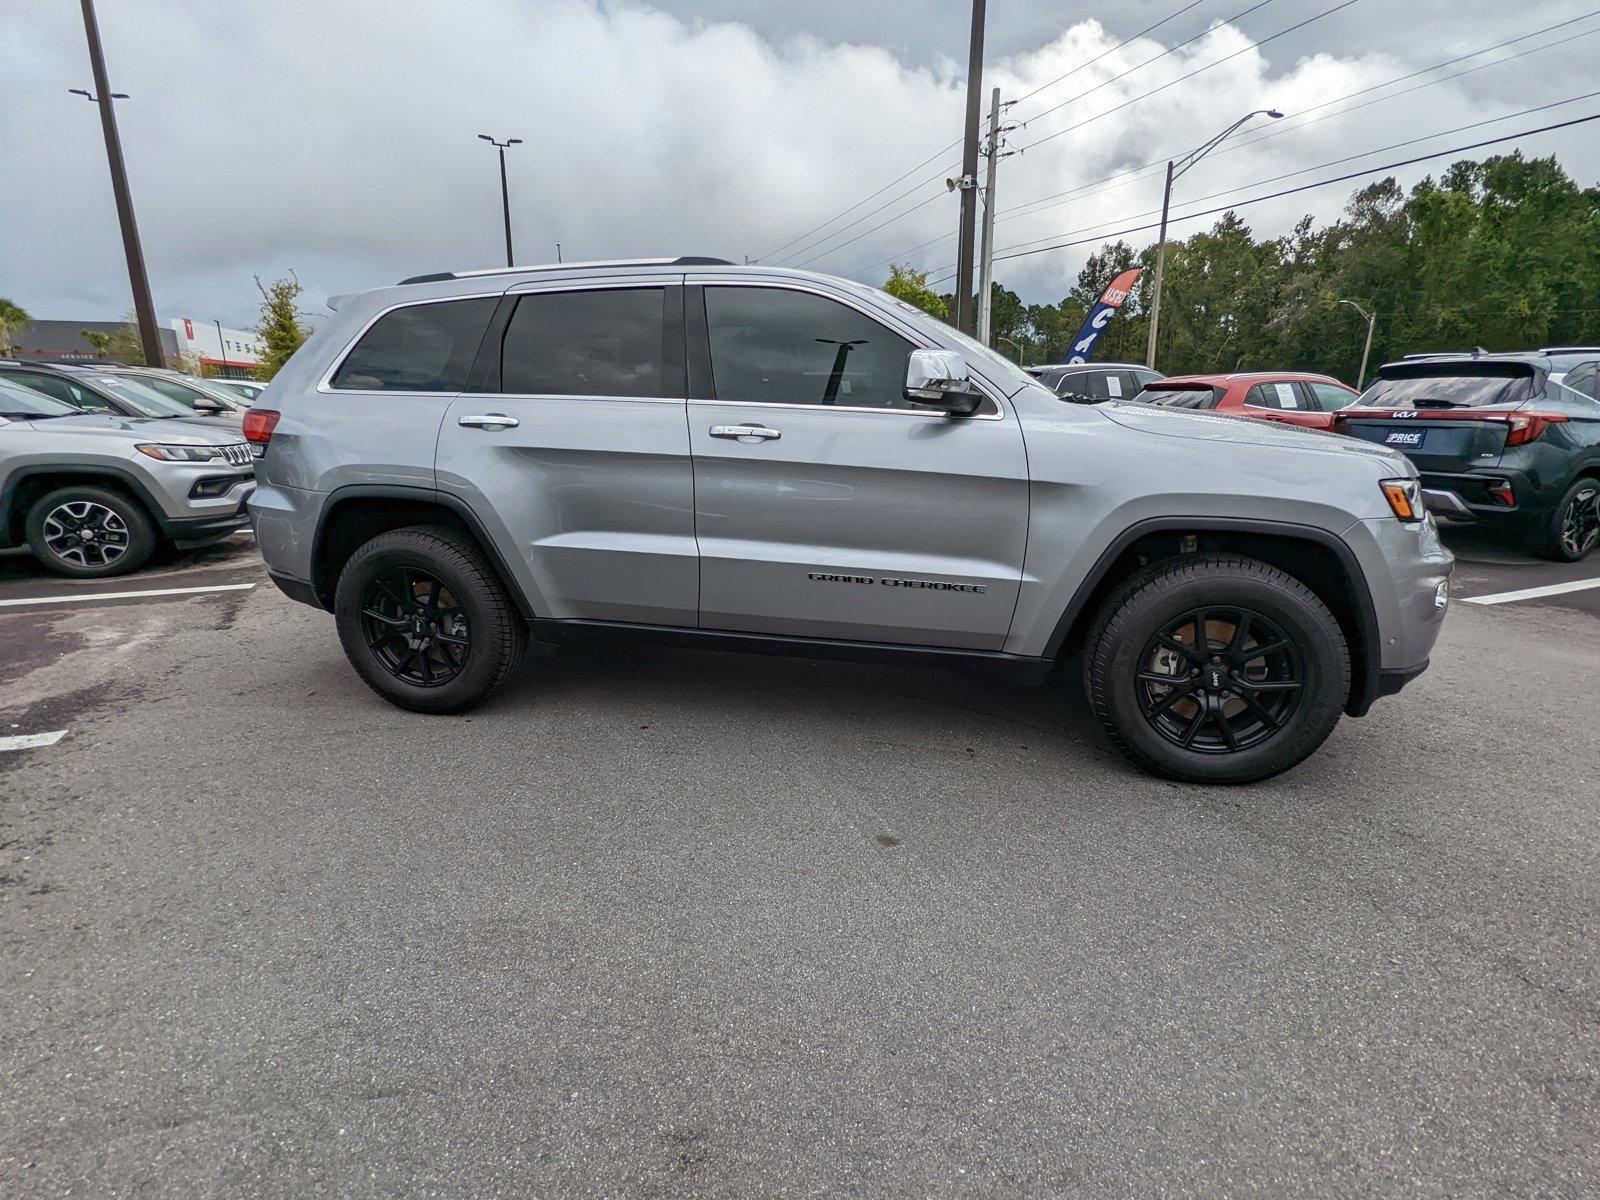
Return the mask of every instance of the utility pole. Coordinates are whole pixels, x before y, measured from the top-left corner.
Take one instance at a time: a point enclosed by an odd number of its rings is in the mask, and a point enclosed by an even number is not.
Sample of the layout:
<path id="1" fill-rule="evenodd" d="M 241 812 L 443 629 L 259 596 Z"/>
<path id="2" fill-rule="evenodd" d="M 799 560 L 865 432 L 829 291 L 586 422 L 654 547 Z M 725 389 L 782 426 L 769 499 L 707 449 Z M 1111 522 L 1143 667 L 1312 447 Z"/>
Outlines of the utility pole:
<path id="1" fill-rule="evenodd" d="M 1152 292 L 1152 307 L 1148 330 L 1146 366 L 1154 369 L 1159 321 L 1166 240 L 1175 162 L 1169 159 L 1166 170 L 1166 177 Z"/>
<path id="2" fill-rule="evenodd" d="M 979 143 L 983 51 L 986 0 L 972 0 L 972 20 L 969 54 L 963 158 L 959 186 L 961 191 L 958 258 L 955 292 L 954 326 L 963 332 L 972 333 L 974 329 L 972 306 L 973 278 L 976 225 L 976 178 Z"/>
<path id="3" fill-rule="evenodd" d="M 84 95 L 98 105 L 116 205 L 130 278 L 134 307 L 146 365 L 165 366 L 165 357 L 160 338 L 142 249 L 138 233 L 114 110 L 114 100 L 127 97 L 111 91 L 92 0 L 81 0 L 96 95 L 72 88 L 74 94 Z"/>
<path id="4" fill-rule="evenodd" d="M 1364 390 L 1364 379 L 1369 359 L 1375 324 L 1375 312 L 1369 313 L 1354 301 L 1346 299 L 1340 299 L 1337 305 L 1346 305 L 1351 307 L 1367 320 L 1367 332 L 1359 370 L 1357 388 L 1358 392 Z"/>
<path id="5" fill-rule="evenodd" d="M 478 134 L 478 138 L 489 142 L 498 149 L 503 211 L 506 264 L 509 268 L 514 265 L 509 199 L 505 151 L 509 146 L 521 144 L 522 139 L 514 138 L 501 142 L 486 134 Z"/>
<path id="6" fill-rule="evenodd" d="M 984 212 L 980 256 L 977 313 L 977 339 L 985 345 L 990 345 L 993 272 L 993 237 L 996 206 L 996 177 L 998 160 L 1008 155 L 1002 151 L 1003 135 L 1017 126 L 1000 126 L 1001 108 L 1009 108 L 1012 102 L 1001 105 L 998 86 L 992 92 L 986 155 L 987 159 L 986 178 L 983 194 Z"/>

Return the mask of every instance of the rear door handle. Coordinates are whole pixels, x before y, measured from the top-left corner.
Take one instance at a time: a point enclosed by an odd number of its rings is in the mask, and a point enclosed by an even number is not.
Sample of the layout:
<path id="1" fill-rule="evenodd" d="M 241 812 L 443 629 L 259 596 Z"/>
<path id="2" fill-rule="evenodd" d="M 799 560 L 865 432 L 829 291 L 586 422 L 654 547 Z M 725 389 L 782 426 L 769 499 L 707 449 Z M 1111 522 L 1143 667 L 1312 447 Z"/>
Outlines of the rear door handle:
<path id="1" fill-rule="evenodd" d="M 709 431 L 711 437 L 735 440 L 748 444 L 769 440 L 775 440 L 781 437 L 781 431 L 758 425 L 713 425 Z"/>
<path id="2" fill-rule="evenodd" d="M 477 415 L 463 415 L 458 418 L 458 424 L 463 427 L 473 427 L 485 429 L 499 429 L 516 427 L 520 424 L 516 418 L 501 414 L 494 413 Z"/>

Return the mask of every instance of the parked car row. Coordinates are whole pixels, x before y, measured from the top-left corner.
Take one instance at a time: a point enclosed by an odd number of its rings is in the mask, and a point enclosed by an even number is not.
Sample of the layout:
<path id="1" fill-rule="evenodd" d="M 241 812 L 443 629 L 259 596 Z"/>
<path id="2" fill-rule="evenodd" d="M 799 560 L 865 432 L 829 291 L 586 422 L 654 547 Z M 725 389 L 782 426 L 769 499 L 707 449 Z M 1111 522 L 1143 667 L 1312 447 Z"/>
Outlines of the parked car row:
<path id="1" fill-rule="evenodd" d="M 1349 435 L 1401 450 L 1421 471 L 1424 505 L 1442 521 L 1483 525 L 1531 553 L 1556 560 L 1577 561 L 1594 552 L 1600 538 L 1600 347 L 1554 347 L 1522 353 L 1420 354 L 1381 367 L 1374 382 L 1362 394 L 1330 376 L 1300 372 L 1245 372 L 1164 377 L 1146 367 L 1119 363 L 1032 367 L 1029 372 L 1064 399 L 1082 403 L 1134 402 L 1279 423 Z"/>
<path id="2" fill-rule="evenodd" d="M 42 565 L 59 574 L 88 579 L 136 571 L 162 545 L 188 548 L 212 542 L 249 524 L 244 504 L 254 489 L 254 459 L 240 427 L 244 404 L 179 373 L 145 368 L 24 363 L 0 359 L 0 547 L 27 546 Z"/>

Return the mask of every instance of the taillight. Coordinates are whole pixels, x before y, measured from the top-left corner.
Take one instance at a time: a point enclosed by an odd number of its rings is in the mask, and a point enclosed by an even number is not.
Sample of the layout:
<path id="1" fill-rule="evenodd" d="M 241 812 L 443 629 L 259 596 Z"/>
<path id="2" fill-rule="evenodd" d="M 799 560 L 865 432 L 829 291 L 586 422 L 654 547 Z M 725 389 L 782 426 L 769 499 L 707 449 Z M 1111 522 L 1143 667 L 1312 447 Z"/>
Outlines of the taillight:
<path id="1" fill-rule="evenodd" d="M 1566 415 L 1557 413 L 1519 413 L 1493 419 L 1504 420 L 1510 427 L 1506 440 L 1506 446 L 1517 446 L 1530 443 L 1540 438 L 1549 424 L 1566 422 L 1570 419 Z"/>
<path id="2" fill-rule="evenodd" d="M 257 457 L 263 456 L 281 414 L 277 411 L 251 408 L 243 415 L 243 432 L 245 439 L 253 445 Z"/>

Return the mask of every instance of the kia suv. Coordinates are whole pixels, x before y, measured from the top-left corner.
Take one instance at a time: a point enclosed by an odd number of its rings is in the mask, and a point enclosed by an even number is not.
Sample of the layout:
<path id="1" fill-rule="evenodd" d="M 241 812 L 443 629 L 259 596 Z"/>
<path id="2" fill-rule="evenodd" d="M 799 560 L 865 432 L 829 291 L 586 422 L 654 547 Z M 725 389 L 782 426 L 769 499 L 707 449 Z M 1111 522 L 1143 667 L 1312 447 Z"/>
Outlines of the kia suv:
<path id="1" fill-rule="evenodd" d="M 1483 525 L 1538 555 L 1560 561 L 1577 561 L 1589 555 L 1600 541 L 1600 402 L 1596 379 L 1600 350 L 1555 350 L 1512 354 L 1426 355 L 1384 365 L 1355 405 L 1336 414 L 1335 430 L 1404 452 L 1420 470 L 1425 505 L 1449 520 Z"/>
<path id="2" fill-rule="evenodd" d="M 625 639 L 839 658 L 981 664 L 1032 680 L 1077 661 L 1093 709 L 1114 744 L 1141 766 L 1176 778 L 1235 783 L 1281 772 L 1313 752 L 1343 713 L 1357 715 L 1422 672 L 1444 615 L 1452 560 L 1422 506 L 1415 468 L 1398 451 L 1278 426 L 1134 404 L 1071 405 L 989 349 L 877 289 L 824 275 L 694 258 L 436 274 L 329 304 L 335 310 L 245 416 L 244 431 L 260 453 L 250 514 L 272 578 L 287 595 L 331 612 L 351 665 L 385 699 L 416 712 L 458 712 L 481 702 L 515 669 L 529 638 L 550 644 Z"/>
<path id="3" fill-rule="evenodd" d="M 115 576 L 136 570 L 163 544 L 186 548 L 208 544 L 247 525 L 244 503 L 254 488 L 253 456 L 239 434 L 164 419 L 93 415 L 37 391 L 0 380 L 0 547 L 26 545 L 42 565 L 59 574 L 82 578 Z"/>

